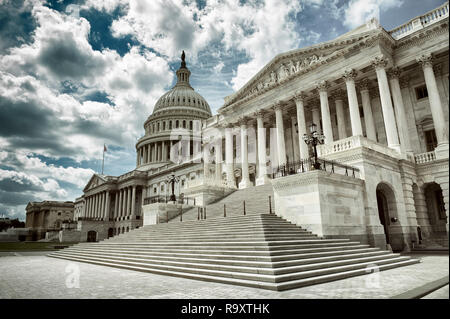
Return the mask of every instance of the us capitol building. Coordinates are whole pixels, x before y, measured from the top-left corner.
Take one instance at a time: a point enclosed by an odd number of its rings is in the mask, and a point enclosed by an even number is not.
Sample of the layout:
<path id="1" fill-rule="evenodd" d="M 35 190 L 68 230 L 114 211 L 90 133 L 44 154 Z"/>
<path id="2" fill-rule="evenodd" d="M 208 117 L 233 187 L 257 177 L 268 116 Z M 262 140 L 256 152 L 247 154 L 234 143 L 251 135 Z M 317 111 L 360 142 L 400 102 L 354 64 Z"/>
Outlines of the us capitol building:
<path id="1" fill-rule="evenodd" d="M 449 27 L 447 3 L 390 31 L 383 29 L 375 19 L 333 40 L 278 54 L 240 89 L 225 99 L 217 114 L 212 115 L 208 102 L 190 86 L 190 72 L 183 54 L 175 86 L 157 101 L 150 116 L 144 122 L 145 135 L 136 142 L 136 169 L 119 176 L 94 174 L 75 203 L 76 230 L 62 230 L 61 240 L 100 241 L 148 225 L 178 220 L 180 208 L 184 210 L 186 220 L 203 218 L 204 211 L 211 218 L 221 215 L 226 203 L 229 215 L 238 214 L 226 200 L 241 194 L 246 201 L 248 215 L 259 202 L 267 203 L 270 199 L 275 214 L 324 238 L 348 238 L 379 247 L 401 251 L 428 240 L 448 247 L 449 177 L 449 137 L 448 133 L 449 103 Z M 313 133 L 318 141 L 316 162 L 313 146 L 304 139 Z M 177 202 L 171 202 L 172 186 Z M 223 202 L 215 213 L 213 205 Z"/>

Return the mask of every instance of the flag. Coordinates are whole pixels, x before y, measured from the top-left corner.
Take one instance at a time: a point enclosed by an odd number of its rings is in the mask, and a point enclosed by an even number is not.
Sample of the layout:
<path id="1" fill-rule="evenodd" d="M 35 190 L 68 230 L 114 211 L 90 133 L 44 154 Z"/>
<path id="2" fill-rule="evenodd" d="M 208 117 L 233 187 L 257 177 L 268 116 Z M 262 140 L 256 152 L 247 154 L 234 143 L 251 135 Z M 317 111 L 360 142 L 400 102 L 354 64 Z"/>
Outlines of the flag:
<path id="1" fill-rule="evenodd" d="M 106 144 L 104 144 L 104 152 L 108 151 L 107 150 Z"/>

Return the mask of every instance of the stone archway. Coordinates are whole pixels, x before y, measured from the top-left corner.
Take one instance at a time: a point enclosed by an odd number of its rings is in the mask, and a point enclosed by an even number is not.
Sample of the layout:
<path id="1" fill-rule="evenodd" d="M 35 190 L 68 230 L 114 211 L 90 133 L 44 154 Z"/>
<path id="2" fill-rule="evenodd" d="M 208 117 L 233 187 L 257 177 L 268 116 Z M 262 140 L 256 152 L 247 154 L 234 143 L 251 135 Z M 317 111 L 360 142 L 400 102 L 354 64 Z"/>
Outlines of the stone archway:
<path id="1" fill-rule="evenodd" d="M 403 250 L 403 240 L 399 238 L 394 230 L 395 227 L 399 225 L 397 214 L 397 205 L 394 190 L 387 184 L 382 182 L 377 185 L 376 192 L 378 211 L 380 222 L 384 229 L 386 240 L 386 244 L 390 245 L 393 250 Z"/>
<path id="2" fill-rule="evenodd" d="M 114 236 L 114 232 L 113 228 L 109 228 L 108 231 L 108 238 L 113 237 Z"/>
<path id="3" fill-rule="evenodd" d="M 433 238 L 438 237 L 442 237 L 446 238 L 447 236 L 446 226 L 447 222 L 447 218 L 443 195 L 440 185 L 434 182 L 424 184 L 423 188 L 424 192 L 427 211 L 428 218 L 432 233 L 431 235 Z"/>
<path id="4" fill-rule="evenodd" d="M 87 232 L 87 242 L 96 242 L 97 240 L 97 232 L 92 230 Z"/>

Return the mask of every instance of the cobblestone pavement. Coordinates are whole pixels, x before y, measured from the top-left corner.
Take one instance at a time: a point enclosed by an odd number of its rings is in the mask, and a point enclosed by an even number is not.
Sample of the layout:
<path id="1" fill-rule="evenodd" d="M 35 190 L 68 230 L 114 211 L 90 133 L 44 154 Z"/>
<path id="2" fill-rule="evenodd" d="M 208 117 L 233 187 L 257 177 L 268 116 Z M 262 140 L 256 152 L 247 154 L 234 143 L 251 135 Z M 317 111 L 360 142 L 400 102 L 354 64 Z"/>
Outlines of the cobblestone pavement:
<path id="1" fill-rule="evenodd" d="M 449 299 L 449 285 L 447 285 L 423 297 L 422 299 Z"/>
<path id="2" fill-rule="evenodd" d="M 280 292 L 268 291 L 259 289 L 192 280 L 120 269 L 109 267 L 69 261 L 41 256 L 12 256 L 0 257 L 0 298 L 139 298 L 171 298 L 190 299 L 200 298 L 204 299 L 213 298 L 261 298 L 265 299 L 282 298 L 297 298 L 316 299 L 339 298 L 388 298 L 405 292 L 449 275 L 449 255 L 419 256 L 423 261 L 417 264 L 381 272 L 375 275 L 360 276 L 337 281 Z M 448 299 L 448 285 L 445 291 L 436 291 L 434 295 L 428 295 L 428 298 L 441 298 L 445 293 Z M 76 288 L 78 282 L 74 279 L 79 271 L 79 288 Z"/>

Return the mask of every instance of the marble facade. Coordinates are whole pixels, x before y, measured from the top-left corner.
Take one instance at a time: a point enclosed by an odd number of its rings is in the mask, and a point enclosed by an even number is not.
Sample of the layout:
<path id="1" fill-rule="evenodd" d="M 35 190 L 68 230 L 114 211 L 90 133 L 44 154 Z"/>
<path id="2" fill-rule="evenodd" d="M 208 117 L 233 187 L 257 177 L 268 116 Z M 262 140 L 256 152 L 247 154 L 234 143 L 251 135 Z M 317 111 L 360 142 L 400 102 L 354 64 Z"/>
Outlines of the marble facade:
<path id="1" fill-rule="evenodd" d="M 94 175 L 79 200 L 80 213 L 75 214 L 79 220 L 90 220 L 102 223 L 110 229 L 108 237 L 140 226 L 146 199 L 169 196 L 166 177 L 174 172 L 180 179 L 175 191 L 177 195 L 207 199 L 197 200 L 198 205 L 205 205 L 211 197 L 219 197 L 227 190 L 274 183 L 278 207 L 291 207 L 289 212 L 279 212 L 302 224 L 302 219 L 292 215 L 295 209 L 278 194 L 276 185 L 284 178 L 301 180 L 300 174 L 273 179 L 274 169 L 311 158 L 311 151 L 302 139 L 311 123 L 317 124 L 326 141 L 318 149 L 320 158 L 352 166 L 358 169 L 360 173 L 355 182 L 358 186 L 360 215 L 352 219 L 354 229 L 369 242 L 381 245 L 387 240 L 397 249 L 404 249 L 419 240 L 418 227 L 422 236 L 448 236 L 449 191 L 448 176 L 449 139 L 448 134 L 449 86 L 448 3 L 387 32 L 375 19 L 333 40 L 277 55 L 238 91 L 227 97 L 216 115 L 212 116 L 206 101 L 191 89 L 189 82 L 190 71 L 184 65 L 177 72 L 178 84 L 157 102 L 153 113 L 144 124 L 146 135 L 137 142 L 136 170 L 118 177 Z M 379 207 L 382 201 L 388 213 L 384 226 L 380 220 Z M 340 232 L 330 224 L 322 234 L 333 236 Z M 330 217 L 337 208 L 330 204 L 322 213 Z M 440 191 L 444 202 L 428 197 Z M 300 187 L 293 187 L 298 190 L 296 201 L 304 195 Z M 212 188 L 217 188 L 217 194 L 204 196 Z M 338 185 L 339 179 L 335 178 L 331 179 Z"/>

